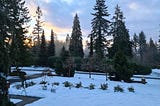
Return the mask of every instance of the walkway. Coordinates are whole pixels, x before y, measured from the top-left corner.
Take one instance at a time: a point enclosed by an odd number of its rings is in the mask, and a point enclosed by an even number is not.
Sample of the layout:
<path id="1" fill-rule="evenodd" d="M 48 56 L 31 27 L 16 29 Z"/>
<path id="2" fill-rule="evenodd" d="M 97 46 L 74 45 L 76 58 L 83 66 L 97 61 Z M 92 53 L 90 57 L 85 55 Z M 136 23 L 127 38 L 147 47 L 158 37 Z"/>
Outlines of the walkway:
<path id="1" fill-rule="evenodd" d="M 23 101 L 16 103 L 16 106 L 24 106 L 24 105 L 32 103 L 42 98 L 40 97 L 26 96 L 20 95 L 16 95 L 10 94 L 9 97 L 13 99 L 20 99 Z M 27 75 L 27 80 L 41 77 L 43 75 L 41 74 L 36 74 L 28 76 Z M 9 81 L 11 84 L 16 82 L 20 82 L 22 80 L 18 79 L 9 79 Z"/>
<path id="2" fill-rule="evenodd" d="M 42 98 L 38 97 L 29 96 L 15 95 L 10 95 L 9 94 L 10 98 L 15 99 L 19 99 L 23 101 L 16 103 L 16 106 L 26 106 L 24 105 L 32 103 Z"/>

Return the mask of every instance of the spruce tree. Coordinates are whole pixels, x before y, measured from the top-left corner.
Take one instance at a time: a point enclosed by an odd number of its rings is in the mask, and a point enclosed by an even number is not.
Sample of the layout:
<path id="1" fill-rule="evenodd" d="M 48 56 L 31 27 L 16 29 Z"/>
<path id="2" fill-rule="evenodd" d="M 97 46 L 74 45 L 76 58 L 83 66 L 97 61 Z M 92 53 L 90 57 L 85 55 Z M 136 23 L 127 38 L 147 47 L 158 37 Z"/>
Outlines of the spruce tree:
<path id="1" fill-rule="evenodd" d="M 124 53 L 124 55 L 128 57 L 132 57 L 132 43 L 131 43 L 128 30 L 126 28 L 125 23 L 123 19 L 124 19 L 123 14 L 121 11 L 119 6 L 117 5 L 115 12 L 115 16 L 113 17 L 112 28 L 111 33 L 113 36 L 113 44 L 111 48 L 109 50 L 109 57 L 112 58 L 113 58 L 116 53 L 120 50 Z"/>
<path id="2" fill-rule="evenodd" d="M 137 55 L 138 49 L 137 51 L 138 44 L 138 40 L 139 42 L 138 38 L 139 39 L 137 35 L 136 36 L 136 32 L 133 36 L 133 41 L 132 42 L 134 49 L 134 51 Z"/>
<path id="3" fill-rule="evenodd" d="M 73 24 L 71 37 L 69 47 L 69 51 L 71 56 L 75 57 L 79 57 L 83 58 L 84 55 L 82 41 L 82 32 L 81 31 L 79 18 L 77 14 L 76 14 L 74 18 Z"/>
<path id="4" fill-rule="evenodd" d="M 96 4 L 93 9 L 96 12 L 91 14 L 95 17 L 92 20 L 91 25 L 92 23 L 92 28 L 91 35 L 88 37 L 92 37 L 91 40 L 90 48 L 91 50 L 91 56 L 92 54 L 92 42 L 93 44 L 93 45 L 96 55 L 101 58 L 104 57 L 105 54 L 104 54 L 106 47 L 106 39 L 105 37 L 109 35 L 109 31 L 110 21 L 105 18 L 109 16 L 109 14 L 107 8 L 108 8 L 105 4 L 105 0 L 96 0 Z M 93 37 L 93 41 L 92 39 Z"/>
<path id="5" fill-rule="evenodd" d="M 11 5 L 10 6 L 12 10 L 13 8 L 13 11 L 11 11 L 10 16 L 12 25 L 10 26 L 11 40 L 10 54 L 11 60 L 12 65 L 16 66 L 25 65 L 25 63 L 29 57 L 29 51 L 27 50 L 27 46 L 26 46 L 24 41 L 25 39 L 25 35 L 27 32 L 27 25 L 25 28 L 24 26 L 26 23 L 30 21 L 30 17 L 28 16 L 29 12 L 27 8 L 25 6 L 24 8 L 25 2 L 26 1 L 20 0 L 13 0 L 15 1 L 11 1 Z"/>
<path id="6" fill-rule="evenodd" d="M 65 63 L 66 59 L 69 58 L 69 53 L 65 48 L 64 46 L 63 46 L 60 53 L 60 56 L 63 62 Z"/>
<path id="7" fill-rule="evenodd" d="M 66 37 L 65 44 L 66 50 L 69 50 L 70 38 L 69 34 L 68 33 Z"/>
<path id="8" fill-rule="evenodd" d="M 35 54 L 36 55 L 38 55 L 40 50 L 41 39 L 40 35 L 42 35 L 43 29 L 42 30 L 42 25 L 43 21 L 41 20 L 42 14 L 41 8 L 38 6 L 36 12 L 36 23 L 32 33 L 33 35 L 33 40 L 34 44 L 33 51 Z"/>
<path id="9" fill-rule="evenodd" d="M 51 38 L 50 43 L 48 47 L 48 57 L 53 56 L 55 56 L 55 48 L 54 37 L 54 33 L 52 29 L 51 32 Z"/>
<path id="10" fill-rule="evenodd" d="M 140 61 L 143 65 L 144 64 L 144 60 L 145 54 L 147 50 L 146 36 L 145 35 L 143 31 L 141 31 L 139 35 L 139 47 Z"/>
<path id="11" fill-rule="evenodd" d="M 148 61 L 148 64 L 152 66 L 154 66 L 159 65 L 157 63 L 159 62 L 157 61 L 159 58 L 158 54 L 158 50 L 153 40 L 151 39 L 153 38 L 150 38 L 148 52 L 147 50 L 148 57 L 146 57 Z"/>
<path id="12" fill-rule="evenodd" d="M 93 38 L 92 34 L 89 35 L 90 39 L 90 43 L 88 44 L 90 52 L 89 50 L 89 57 L 92 57 L 93 55 Z"/>
<path id="13" fill-rule="evenodd" d="M 27 31 L 25 26 L 27 22 L 29 22 L 28 10 L 25 6 L 25 2 L 22 0 L 2 0 L 0 3 L 0 19 L 1 17 L 0 24 L 0 70 L 0 102 L 1 106 L 9 106 L 14 105 L 10 103 L 7 96 L 8 96 L 7 92 L 8 92 L 6 77 L 8 74 L 9 69 L 11 65 L 15 65 L 22 64 L 22 63 L 27 57 L 25 56 L 28 51 L 27 50 L 25 46 L 24 40 L 25 38 L 25 34 Z M 17 57 L 14 57 L 15 56 Z"/>
<path id="14" fill-rule="evenodd" d="M 38 62 L 40 66 L 46 66 L 47 61 L 47 57 L 46 44 L 45 35 L 43 30 L 42 34 L 41 39 L 40 51 L 39 56 L 39 62 Z"/>

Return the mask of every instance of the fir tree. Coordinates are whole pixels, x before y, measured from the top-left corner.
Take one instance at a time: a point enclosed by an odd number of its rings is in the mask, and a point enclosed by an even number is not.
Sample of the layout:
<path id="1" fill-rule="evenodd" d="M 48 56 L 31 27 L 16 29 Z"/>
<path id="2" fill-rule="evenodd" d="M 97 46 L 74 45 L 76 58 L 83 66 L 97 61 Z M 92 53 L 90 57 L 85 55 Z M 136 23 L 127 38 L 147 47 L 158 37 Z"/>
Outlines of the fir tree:
<path id="1" fill-rule="evenodd" d="M 105 4 L 105 0 L 96 0 L 96 4 L 93 9 L 96 12 L 91 14 L 95 17 L 92 20 L 91 25 L 92 23 L 92 28 L 91 35 L 88 37 L 92 37 L 91 39 L 91 43 L 93 43 L 93 46 L 95 50 L 96 55 L 101 58 L 104 57 L 104 53 L 106 48 L 106 38 L 104 37 L 108 36 L 109 31 L 110 21 L 105 18 L 109 16 L 109 14 L 107 8 L 108 8 Z M 90 46 L 91 52 L 90 50 L 92 56 L 92 44 L 90 44 L 91 48 Z M 93 41 L 92 39 L 93 37 Z"/>
<path id="2" fill-rule="evenodd" d="M 89 53 L 89 57 L 92 57 L 93 55 L 93 38 L 92 34 L 89 35 L 90 39 L 90 43 L 88 43 L 89 49 L 90 50 Z"/>
<path id="3" fill-rule="evenodd" d="M 29 57 L 25 57 L 26 53 L 28 52 L 25 46 L 24 40 L 25 38 L 25 34 L 27 31 L 25 26 L 28 21 L 29 23 L 28 9 L 24 6 L 25 4 L 26 3 L 22 0 L 2 0 L 0 3 L 0 19 L 1 17 L 0 24 L 0 70 L 0 100 L 1 106 L 9 106 L 14 105 L 10 103 L 7 96 L 8 96 L 8 91 L 6 77 L 8 74 L 9 68 L 11 65 L 18 65 L 22 64 L 25 59 Z"/>
<path id="4" fill-rule="evenodd" d="M 39 56 L 39 65 L 42 66 L 46 66 L 47 61 L 47 57 L 46 44 L 45 35 L 43 30 L 42 34 L 41 39 L 40 51 Z"/>
<path id="5" fill-rule="evenodd" d="M 63 46 L 60 53 L 60 56 L 63 62 L 65 62 L 68 57 L 69 59 L 69 53 L 65 48 L 64 46 Z"/>
<path id="6" fill-rule="evenodd" d="M 140 60 L 142 64 L 144 64 L 144 60 L 145 54 L 147 50 L 147 46 L 146 39 L 145 35 L 143 31 L 141 31 L 139 35 L 139 48 Z"/>
<path id="7" fill-rule="evenodd" d="M 65 42 L 66 40 L 65 47 L 66 45 L 66 50 L 69 50 L 70 38 L 69 34 L 67 34 L 66 38 Z"/>
<path id="8" fill-rule="evenodd" d="M 40 50 L 40 46 L 41 42 L 40 37 L 41 39 L 40 34 L 41 36 L 43 31 L 42 27 L 42 23 L 43 23 L 41 19 L 42 15 L 42 12 L 40 7 L 38 5 L 36 12 L 36 23 L 32 33 L 33 34 L 33 38 L 34 46 L 33 51 L 37 56 Z"/>
<path id="9" fill-rule="evenodd" d="M 151 39 L 153 38 L 150 38 L 148 52 L 147 50 L 148 57 L 146 57 L 148 61 L 148 65 L 149 63 L 152 67 L 153 66 L 159 65 L 157 63 L 159 62 L 157 61 L 159 58 L 158 54 L 158 50 L 153 40 Z"/>
<path id="10" fill-rule="evenodd" d="M 23 26 L 28 22 L 30 17 L 28 16 L 29 12 L 27 8 L 25 6 L 24 8 L 25 2 L 22 0 L 13 0 L 15 1 L 11 1 L 11 5 L 10 6 L 12 10 L 13 8 L 13 11 L 11 11 L 10 16 L 12 25 L 10 26 L 11 40 L 10 54 L 11 60 L 12 65 L 16 66 L 25 65 L 25 63 L 29 57 L 29 51 L 27 50 L 27 46 L 26 46 L 24 41 L 25 39 L 25 35 L 27 32 L 26 28 L 28 28 Z"/>
<path id="11" fill-rule="evenodd" d="M 113 18 L 114 21 L 112 23 L 112 28 L 111 32 L 113 36 L 113 42 L 114 42 L 112 46 L 109 50 L 109 57 L 112 58 L 113 58 L 116 53 L 120 50 L 124 53 L 124 55 L 128 57 L 132 57 L 132 44 L 129 37 L 129 33 L 127 29 L 126 30 L 125 22 L 122 20 L 124 19 L 123 14 L 120 10 L 120 7 L 117 5 L 115 12 L 115 16 Z"/>
<path id="12" fill-rule="evenodd" d="M 82 57 L 82 59 L 84 55 L 82 41 L 82 34 L 80 26 L 79 18 L 77 14 L 76 14 L 74 18 L 73 25 L 73 27 L 70 41 L 69 48 L 70 55 L 74 57 Z"/>
<path id="13" fill-rule="evenodd" d="M 48 57 L 53 56 L 55 56 L 55 48 L 54 37 L 54 33 L 52 29 L 51 32 L 51 39 L 50 43 L 48 47 Z"/>
<path id="14" fill-rule="evenodd" d="M 136 34 L 136 32 L 133 36 L 133 42 L 132 42 L 134 49 L 134 51 L 137 55 L 138 50 L 137 50 L 139 38 L 138 37 Z"/>

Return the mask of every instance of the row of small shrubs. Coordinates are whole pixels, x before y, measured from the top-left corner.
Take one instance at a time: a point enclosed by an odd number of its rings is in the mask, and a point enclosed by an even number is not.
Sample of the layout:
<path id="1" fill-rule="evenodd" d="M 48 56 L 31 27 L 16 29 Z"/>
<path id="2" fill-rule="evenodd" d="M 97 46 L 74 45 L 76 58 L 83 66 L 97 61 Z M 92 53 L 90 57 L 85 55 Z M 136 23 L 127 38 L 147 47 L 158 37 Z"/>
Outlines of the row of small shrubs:
<path id="1" fill-rule="evenodd" d="M 83 87 L 82 85 L 82 83 L 80 82 L 75 84 L 75 86 L 71 83 L 67 81 L 66 81 L 63 83 L 65 88 L 66 87 L 72 88 L 71 87 L 79 88 Z M 124 89 L 119 85 L 118 85 L 114 87 L 114 92 L 124 92 Z M 100 89 L 105 90 L 109 89 L 108 88 L 108 84 L 106 83 L 100 85 Z M 95 89 L 95 85 L 91 83 L 88 87 L 84 87 L 85 88 L 90 89 L 88 90 L 92 90 Z M 127 88 L 129 92 L 135 92 L 134 88 L 132 86 Z M 58 84 L 59 86 L 59 83 Z"/>

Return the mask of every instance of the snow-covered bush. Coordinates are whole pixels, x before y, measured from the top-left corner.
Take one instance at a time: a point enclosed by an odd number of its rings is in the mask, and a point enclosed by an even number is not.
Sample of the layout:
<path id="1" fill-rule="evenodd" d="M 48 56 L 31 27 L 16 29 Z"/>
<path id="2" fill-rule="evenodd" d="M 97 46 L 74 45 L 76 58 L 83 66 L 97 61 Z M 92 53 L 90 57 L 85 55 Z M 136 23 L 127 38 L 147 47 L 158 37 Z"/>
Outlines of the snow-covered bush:
<path id="1" fill-rule="evenodd" d="M 119 85 L 118 85 L 114 87 L 114 92 L 124 92 L 124 89 Z"/>
<path id="2" fill-rule="evenodd" d="M 66 81 L 62 84 L 64 84 L 64 87 L 71 87 L 72 85 L 73 84 L 67 81 Z"/>
<path id="3" fill-rule="evenodd" d="M 135 92 L 135 89 L 131 86 L 132 87 L 128 87 L 128 91 L 131 92 Z"/>
<path id="4" fill-rule="evenodd" d="M 26 83 L 26 87 L 29 87 L 35 85 L 36 83 L 32 81 Z"/>
<path id="5" fill-rule="evenodd" d="M 59 86 L 59 82 L 56 82 L 52 83 L 52 87 L 54 85 Z"/>
<path id="6" fill-rule="evenodd" d="M 82 83 L 80 82 L 78 83 L 76 83 L 75 87 L 78 88 L 82 87 Z"/>
<path id="7" fill-rule="evenodd" d="M 95 89 L 95 85 L 91 83 L 89 86 L 90 91 L 91 90 Z"/>
<path id="8" fill-rule="evenodd" d="M 47 81 L 41 81 L 40 84 L 45 84 L 43 85 L 47 84 Z"/>
<path id="9" fill-rule="evenodd" d="M 147 83 L 145 78 L 142 78 L 141 81 L 144 85 L 145 84 Z"/>
<path id="10" fill-rule="evenodd" d="M 106 83 L 107 84 L 103 83 L 105 84 L 101 84 L 100 89 L 105 90 L 109 89 L 108 88 L 108 84 Z"/>

